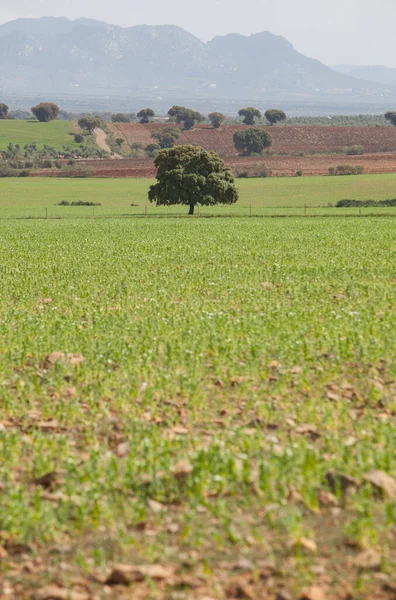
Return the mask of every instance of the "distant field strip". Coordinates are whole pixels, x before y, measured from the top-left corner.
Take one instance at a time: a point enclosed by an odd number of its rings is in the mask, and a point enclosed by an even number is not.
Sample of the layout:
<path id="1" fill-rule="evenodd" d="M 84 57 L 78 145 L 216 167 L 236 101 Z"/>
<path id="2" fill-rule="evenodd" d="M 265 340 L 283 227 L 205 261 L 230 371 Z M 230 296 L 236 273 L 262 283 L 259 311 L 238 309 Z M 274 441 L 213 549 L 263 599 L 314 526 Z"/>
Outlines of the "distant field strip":
<path id="1" fill-rule="evenodd" d="M 75 146 L 73 135 L 75 123 L 71 121 L 54 121 L 47 123 L 42 123 L 35 121 L 13 120 L 0 120 L 0 151 L 7 148 L 10 143 L 15 145 L 18 144 L 22 147 L 27 144 L 36 143 L 38 147 L 42 148 L 45 144 L 60 149 L 65 145 Z"/>
<path id="2" fill-rule="evenodd" d="M 58 217 L 125 216 L 142 215 L 161 216 L 184 215 L 187 211 L 186 206 L 157 207 L 148 202 L 147 193 L 152 180 L 144 179 L 75 179 L 42 178 L 10 179 L 1 180 L 0 211 L 0 218 Z M 359 208 L 338 209 L 330 206 L 342 199 L 366 200 L 371 199 L 382 200 L 396 197 L 396 174 L 338 177 L 240 179 L 236 181 L 240 192 L 240 200 L 236 205 L 228 206 L 200 207 L 200 215 L 237 215 L 246 216 L 251 214 L 259 216 L 284 215 L 325 215 L 359 215 Z M 361 208 L 361 215 L 374 214 L 381 215 L 396 214 L 396 208 L 378 207 Z M 102 206 L 88 207 L 57 206 L 62 201 L 74 202 L 80 200 L 99 203 Z"/>

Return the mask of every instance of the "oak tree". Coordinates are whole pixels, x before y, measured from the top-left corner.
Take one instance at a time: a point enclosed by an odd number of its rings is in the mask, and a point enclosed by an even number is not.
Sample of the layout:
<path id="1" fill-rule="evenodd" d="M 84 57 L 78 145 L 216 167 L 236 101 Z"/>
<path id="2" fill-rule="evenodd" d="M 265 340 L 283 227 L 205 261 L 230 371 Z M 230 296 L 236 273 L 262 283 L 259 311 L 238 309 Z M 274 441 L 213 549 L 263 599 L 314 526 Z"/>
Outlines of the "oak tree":
<path id="1" fill-rule="evenodd" d="M 149 192 L 149 202 L 156 202 L 157 206 L 184 205 L 189 206 L 189 215 L 194 215 L 195 205 L 209 206 L 220 204 L 234 204 L 238 199 L 238 192 L 232 172 L 215 152 L 209 152 L 198 146 L 185 145 L 166 150 L 162 150 L 155 159 L 155 165 L 157 169 L 157 183 L 151 186 Z"/>

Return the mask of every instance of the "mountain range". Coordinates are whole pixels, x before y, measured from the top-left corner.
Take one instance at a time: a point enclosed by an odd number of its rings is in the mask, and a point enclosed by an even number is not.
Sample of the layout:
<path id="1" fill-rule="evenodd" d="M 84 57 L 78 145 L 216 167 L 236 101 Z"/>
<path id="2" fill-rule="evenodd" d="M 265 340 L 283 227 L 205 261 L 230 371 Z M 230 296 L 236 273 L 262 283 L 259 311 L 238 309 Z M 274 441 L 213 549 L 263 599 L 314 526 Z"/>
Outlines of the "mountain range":
<path id="1" fill-rule="evenodd" d="M 167 99 L 229 99 L 244 98 L 265 100 L 278 98 L 314 101 L 318 99 L 343 100 L 358 99 L 379 101 L 390 96 L 396 98 L 396 76 L 394 89 L 389 89 L 389 83 L 370 81 L 369 72 L 342 72 L 341 68 L 333 69 L 296 51 L 286 39 L 267 32 L 246 36 L 235 34 L 218 36 L 206 44 L 183 29 L 172 25 L 121 27 L 94 20 L 44 17 L 37 19 L 20 19 L 0 25 L 0 94 L 4 99 L 13 94 L 31 95 L 44 94 L 51 97 L 67 94 L 116 97 Z"/>
<path id="2" fill-rule="evenodd" d="M 343 64 L 334 66 L 333 65 L 332 69 L 342 74 L 367 80 L 372 82 L 379 83 L 386 86 L 396 87 L 396 69 L 378 65 L 362 65 L 360 66 Z"/>

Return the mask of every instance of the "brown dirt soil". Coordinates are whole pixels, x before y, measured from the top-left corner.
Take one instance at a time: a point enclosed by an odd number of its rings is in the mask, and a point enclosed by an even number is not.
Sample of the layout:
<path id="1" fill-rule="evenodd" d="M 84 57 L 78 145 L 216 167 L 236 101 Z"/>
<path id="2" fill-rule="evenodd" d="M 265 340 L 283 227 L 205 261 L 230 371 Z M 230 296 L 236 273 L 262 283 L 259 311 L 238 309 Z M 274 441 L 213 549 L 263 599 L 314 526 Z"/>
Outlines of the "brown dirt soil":
<path id="1" fill-rule="evenodd" d="M 343 155 L 331 156 L 318 155 L 297 157 L 293 156 L 237 157 L 225 159 L 227 165 L 232 167 L 235 174 L 245 171 L 254 174 L 265 168 L 272 171 L 274 176 L 280 176 L 284 175 L 290 176 L 295 175 L 297 170 L 301 170 L 304 176 L 315 175 L 327 175 L 329 167 L 335 167 L 341 164 L 350 164 L 356 166 L 363 166 L 366 173 L 378 174 L 396 172 L 396 153 L 378 154 L 373 153 L 362 156 L 347 156 Z M 92 168 L 97 177 L 129 177 L 138 178 L 145 177 L 149 178 L 155 176 L 156 170 L 151 159 L 126 159 L 122 160 L 89 160 L 79 161 L 79 164 Z"/>
<path id="2" fill-rule="evenodd" d="M 262 126 L 270 133 L 273 139 L 272 152 L 290 155 L 301 152 L 308 154 L 323 153 L 341 153 L 346 146 L 363 145 L 366 153 L 392 152 L 396 151 L 396 128 L 386 127 L 334 127 L 328 126 L 276 127 Z M 165 124 L 151 123 L 146 125 L 138 124 L 117 124 L 116 126 L 129 143 L 140 142 L 146 145 L 153 142 L 152 134 L 155 130 L 178 127 L 181 132 L 180 143 L 198 145 L 217 152 L 224 158 L 233 157 L 237 155 L 233 142 L 233 136 L 236 131 L 246 129 L 244 125 L 224 126 L 219 129 L 212 129 L 210 125 L 197 125 L 193 130 L 183 131 L 181 127 L 174 124 Z"/>

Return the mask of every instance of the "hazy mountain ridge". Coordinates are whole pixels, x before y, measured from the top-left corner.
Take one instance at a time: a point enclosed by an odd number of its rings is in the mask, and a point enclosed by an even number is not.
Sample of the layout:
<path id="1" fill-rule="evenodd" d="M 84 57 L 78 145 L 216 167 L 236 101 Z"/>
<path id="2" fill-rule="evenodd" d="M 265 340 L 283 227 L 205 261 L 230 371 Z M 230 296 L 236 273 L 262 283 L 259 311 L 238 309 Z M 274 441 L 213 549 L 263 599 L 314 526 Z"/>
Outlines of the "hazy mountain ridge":
<path id="1" fill-rule="evenodd" d="M 387 86 L 396 87 L 396 69 L 379 65 L 353 65 L 343 64 L 333 66 L 332 69 L 340 73 L 354 77 L 360 78 Z"/>
<path id="2" fill-rule="evenodd" d="M 211 42 L 205 43 L 183 29 L 172 25 L 120 27 L 89 19 L 42 18 L 38 19 L 20 19 L 0 26 L 0 92 L 23 92 L 68 93 L 74 90 L 80 94 L 139 95 L 194 97 L 256 97 L 268 93 L 309 94 L 375 94 L 382 86 L 338 73 L 318 61 L 299 54 L 285 38 L 265 32 L 246 37 L 238 34 L 215 37 Z"/>

